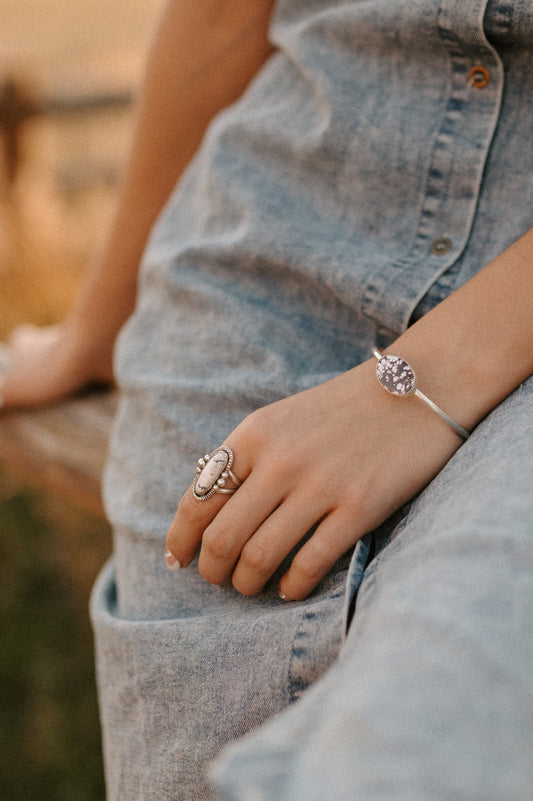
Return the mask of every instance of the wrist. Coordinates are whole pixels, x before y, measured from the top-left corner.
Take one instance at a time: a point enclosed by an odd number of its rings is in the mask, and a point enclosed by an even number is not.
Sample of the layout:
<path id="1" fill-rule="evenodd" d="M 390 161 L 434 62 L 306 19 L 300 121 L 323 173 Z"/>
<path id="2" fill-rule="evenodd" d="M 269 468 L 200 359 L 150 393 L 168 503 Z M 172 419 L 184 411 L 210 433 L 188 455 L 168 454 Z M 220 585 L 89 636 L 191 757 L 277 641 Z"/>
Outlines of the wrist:
<path id="1" fill-rule="evenodd" d="M 451 297 L 404 333 L 384 353 L 394 353 L 407 361 L 416 372 L 419 389 L 446 412 L 451 418 L 470 431 L 519 384 L 532 372 L 526 359 L 516 359 L 512 348 L 504 338 L 499 342 L 477 334 L 475 325 L 466 317 L 460 320 L 454 315 L 449 323 L 448 312 L 453 303 Z"/>
<path id="2" fill-rule="evenodd" d="M 379 349 L 374 346 L 371 350 L 376 360 L 376 376 L 379 384 L 393 396 L 400 398 L 415 397 L 421 402 L 440 419 L 455 433 L 463 440 L 467 439 L 471 433 L 452 418 L 423 392 L 419 387 L 416 373 L 410 364 L 399 356 L 391 354 L 385 354 Z"/>
<path id="3" fill-rule="evenodd" d="M 531 290 L 533 234 L 533 228 L 403 334 L 393 346 L 417 371 L 422 389 L 467 429 L 472 429 L 475 425 L 533 372 L 533 302 Z"/>

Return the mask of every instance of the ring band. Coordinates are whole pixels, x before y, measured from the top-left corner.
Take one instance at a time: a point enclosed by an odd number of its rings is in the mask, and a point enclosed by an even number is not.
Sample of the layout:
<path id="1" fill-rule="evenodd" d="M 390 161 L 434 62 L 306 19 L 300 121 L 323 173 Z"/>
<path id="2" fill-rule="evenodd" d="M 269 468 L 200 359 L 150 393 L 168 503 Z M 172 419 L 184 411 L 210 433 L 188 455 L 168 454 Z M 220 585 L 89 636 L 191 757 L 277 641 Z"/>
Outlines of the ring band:
<path id="1" fill-rule="evenodd" d="M 211 453 L 198 460 L 197 473 L 191 488 L 194 496 L 198 500 L 202 501 L 206 500 L 216 493 L 227 494 L 233 494 L 242 483 L 230 469 L 233 462 L 233 452 L 224 444 Z M 233 487 L 226 487 L 228 479 L 233 483 Z"/>
<path id="2" fill-rule="evenodd" d="M 415 395 L 461 437 L 465 440 L 470 436 L 470 432 L 457 423 L 438 406 L 417 388 L 415 372 L 411 366 L 399 356 L 385 355 L 376 347 L 371 347 L 371 353 L 378 361 L 376 368 L 376 374 L 379 382 L 389 393 L 402 397 Z"/>

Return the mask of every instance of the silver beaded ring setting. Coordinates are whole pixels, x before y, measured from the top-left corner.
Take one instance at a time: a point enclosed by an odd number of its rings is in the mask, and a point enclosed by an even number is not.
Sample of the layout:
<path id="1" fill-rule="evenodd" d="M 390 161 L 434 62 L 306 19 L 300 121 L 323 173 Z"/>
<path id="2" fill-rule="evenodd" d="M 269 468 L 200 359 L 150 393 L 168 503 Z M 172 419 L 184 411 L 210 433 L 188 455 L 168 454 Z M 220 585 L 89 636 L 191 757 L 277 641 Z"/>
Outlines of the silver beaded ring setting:
<path id="1" fill-rule="evenodd" d="M 242 483 L 231 470 L 233 459 L 233 452 L 224 444 L 211 453 L 198 460 L 195 478 L 191 488 L 194 496 L 197 500 L 204 501 L 210 498 L 215 493 L 232 494 Z M 226 486 L 229 479 L 232 483 L 233 487 Z"/>

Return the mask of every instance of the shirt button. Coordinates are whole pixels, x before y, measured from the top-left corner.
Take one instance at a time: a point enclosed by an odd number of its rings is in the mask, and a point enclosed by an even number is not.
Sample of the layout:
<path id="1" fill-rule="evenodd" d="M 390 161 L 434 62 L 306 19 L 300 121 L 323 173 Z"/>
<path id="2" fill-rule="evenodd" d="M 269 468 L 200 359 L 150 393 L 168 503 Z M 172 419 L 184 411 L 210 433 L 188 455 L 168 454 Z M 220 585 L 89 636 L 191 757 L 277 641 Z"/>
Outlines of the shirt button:
<path id="1" fill-rule="evenodd" d="M 431 247 L 431 253 L 436 256 L 442 256 L 446 254 L 451 250 L 452 246 L 452 241 L 447 237 L 440 237 L 435 239 Z"/>
<path id="2" fill-rule="evenodd" d="M 481 89 L 485 88 L 488 84 L 490 79 L 490 74 L 488 70 L 484 67 L 480 65 L 476 65 L 470 70 L 469 75 L 469 85 L 477 89 Z"/>

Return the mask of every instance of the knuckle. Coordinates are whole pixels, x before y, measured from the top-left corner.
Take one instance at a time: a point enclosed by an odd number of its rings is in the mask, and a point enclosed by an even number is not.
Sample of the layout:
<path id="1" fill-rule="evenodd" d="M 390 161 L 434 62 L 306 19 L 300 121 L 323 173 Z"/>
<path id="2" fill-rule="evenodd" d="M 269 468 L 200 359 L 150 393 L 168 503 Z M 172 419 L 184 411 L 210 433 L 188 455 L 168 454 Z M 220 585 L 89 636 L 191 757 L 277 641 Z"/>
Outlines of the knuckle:
<path id="1" fill-rule="evenodd" d="M 244 417 L 244 418 L 233 432 L 231 440 L 235 447 L 235 450 L 252 445 L 257 434 L 257 412 L 253 412 Z"/>
<path id="2" fill-rule="evenodd" d="M 222 529 L 218 526 L 211 524 L 205 530 L 202 537 L 202 553 L 211 559 L 218 560 L 227 560 L 231 553 L 233 540 L 229 533 Z"/>
<path id="3" fill-rule="evenodd" d="M 235 439 L 235 447 L 244 448 L 252 451 L 259 446 L 264 436 L 265 428 L 268 424 L 269 416 L 268 407 L 261 407 L 247 414 L 234 431 L 231 437 L 232 441 Z"/>
<path id="4" fill-rule="evenodd" d="M 259 576 L 264 575 L 268 573 L 267 562 L 267 554 L 264 546 L 251 542 L 249 542 L 243 549 L 241 554 L 240 561 L 241 566 L 247 571 Z"/>

